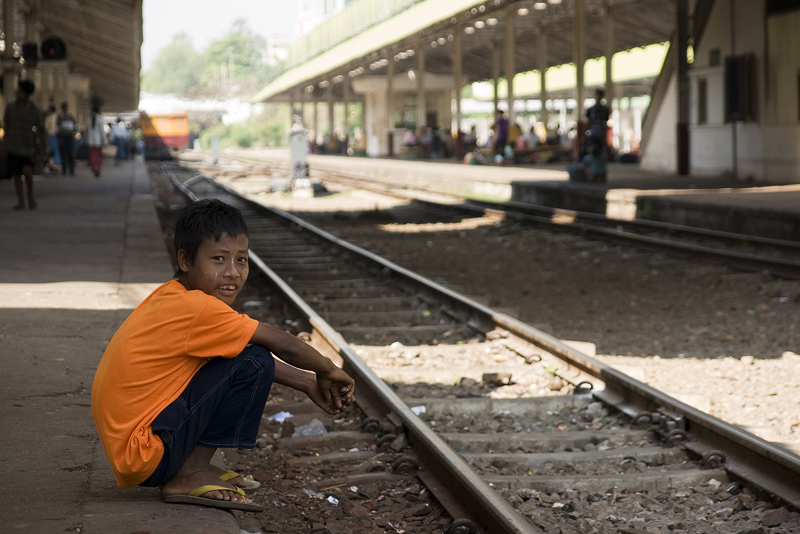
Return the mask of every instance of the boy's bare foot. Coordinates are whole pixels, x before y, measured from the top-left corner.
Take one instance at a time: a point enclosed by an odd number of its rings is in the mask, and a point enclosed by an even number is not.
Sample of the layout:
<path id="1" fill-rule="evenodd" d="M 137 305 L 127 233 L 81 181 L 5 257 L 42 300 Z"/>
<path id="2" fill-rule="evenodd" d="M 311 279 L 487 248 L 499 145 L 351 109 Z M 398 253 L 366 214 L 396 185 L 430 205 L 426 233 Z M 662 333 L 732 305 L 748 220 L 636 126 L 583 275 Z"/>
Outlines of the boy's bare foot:
<path id="1" fill-rule="evenodd" d="M 218 478 L 246 491 L 247 492 L 254 491 L 260 487 L 261 483 L 255 480 L 250 477 L 246 478 L 244 476 L 233 471 L 221 469 L 213 465 L 209 465 L 212 472 L 217 473 Z"/>
<path id="2" fill-rule="evenodd" d="M 164 497 L 179 495 L 188 495 L 193 491 L 202 486 L 207 486 L 230 487 L 230 491 L 216 489 L 203 494 L 202 498 L 224 501 L 248 503 L 252 503 L 252 501 L 236 492 L 233 484 L 221 481 L 218 474 L 209 469 L 207 470 L 199 471 L 183 476 L 177 475 L 161 486 L 161 492 Z"/>
<path id="3" fill-rule="evenodd" d="M 175 475 L 160 487 L 164 502 L 171 503 L 194 504 L 198 505 L 255 512 L 263 511 L 263 507 L 254 503 L 246 497 L 243 490 L 230 483 L 219 478 L 220 470 L 210 464 L 216 448 L 197 445 Z"/>

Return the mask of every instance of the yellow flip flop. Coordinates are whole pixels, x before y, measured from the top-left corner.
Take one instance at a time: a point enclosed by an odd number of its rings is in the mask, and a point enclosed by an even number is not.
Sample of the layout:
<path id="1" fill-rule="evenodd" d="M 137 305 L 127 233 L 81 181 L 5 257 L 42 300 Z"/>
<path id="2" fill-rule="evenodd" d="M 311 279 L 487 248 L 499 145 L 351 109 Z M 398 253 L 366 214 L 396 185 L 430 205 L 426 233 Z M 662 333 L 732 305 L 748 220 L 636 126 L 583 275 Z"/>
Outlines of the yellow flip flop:
<path id="1" fill-rule="evenodd" d="M 173 495 L 165 496 L 162 500 L 166 503 L 189 504 L 226 509 L 233 509 L 251 512 L 260 512 L 264 510 L 263 506 L 250 502 L 242 502 L 228 501 L 204 497 L 201 496 L 213 490 L 233 491 L 245 498 L 245 492 L 239 488 L 234 490 L 228 487 L 213 485 L 204 485 L 193 490 L 187 495 Z"/>
<path id="2" fill-rule="evenodd" d="M 245 483 L 244 487 L 243 485 L 238 487 L 246 492 L 254 491 L 261 487 L 261 483 L 255 480 L 250 476 L 245 476 L 231 470 L 228 470 L 223 474 L 218 477 L 223 481 L 228 481 L 234 478 L 241 476 Z"/>

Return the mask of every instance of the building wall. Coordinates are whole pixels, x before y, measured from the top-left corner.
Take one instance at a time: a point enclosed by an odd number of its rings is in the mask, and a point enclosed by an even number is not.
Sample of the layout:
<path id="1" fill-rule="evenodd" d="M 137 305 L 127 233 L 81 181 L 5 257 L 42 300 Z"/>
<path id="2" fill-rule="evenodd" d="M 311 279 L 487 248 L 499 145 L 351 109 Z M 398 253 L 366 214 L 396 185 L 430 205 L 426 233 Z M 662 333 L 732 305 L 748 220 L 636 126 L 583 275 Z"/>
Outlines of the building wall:
<path id="1" fill-rule="evenodd" d="M 767 16 L 765 0 L 716 1 L 689 70 L 690 102 L 690 173 L 694 175 L 733 175 L 738 179 L 749 179 L 763 182 L 800 183 L 800 31 L 800 9 Z M 677 119 L 676 79 L 673 75 L 665 101 L 658 112 L 657 123 L 642 155 L 642 168 L 676 173 L 675 131 Z M 747 77 L 751 95 L 750 117 L 732 123 L 726 115 L 726 58 L 734 55 L 750 55 L 752 69 Z"/>
<path id="2" fill-rule="evenodd" d="M 797 107 L 800 60 L 796 32 L 785 31 L 787 23 L 800 22 L 800 12 L 767 18 L 765 0 L 732 0 L 728 2 L 715 2 L 709 23 L 695 54 L 695 60 L 690 69 L 691 105 L 691 173 L 700 175 L 731 174 L 740 179 L 779 182 L 800 182 L 800 117 L 773 109 L 778 101 L 789 107 Z M 752 58 L 752 69 L 749 79 L 752 96 L 752 117 L 741 121 L 726 121 L 725 57 L 749 53 Z M 706 84 L 707 115 L 705 124 L 701 124 L 699 92 L 703 78 Z M 777 66 L 784 74 L 791 66 L 794 76 L 770 74 Z M 778 94 L 783 95 L 781 99 L 774 98 Z"/>
<path id="3" fill-rule="evenodd" d="M 649 138 L 643 148 L 640 167 L 646 170 L 669 173 L 677 172 L 676 132 L 677 124 L 677 97 L 676 80 L 674 76 L 668 85 L 667 94 L 662 104 L 657 111 L 657 117 Z"/>

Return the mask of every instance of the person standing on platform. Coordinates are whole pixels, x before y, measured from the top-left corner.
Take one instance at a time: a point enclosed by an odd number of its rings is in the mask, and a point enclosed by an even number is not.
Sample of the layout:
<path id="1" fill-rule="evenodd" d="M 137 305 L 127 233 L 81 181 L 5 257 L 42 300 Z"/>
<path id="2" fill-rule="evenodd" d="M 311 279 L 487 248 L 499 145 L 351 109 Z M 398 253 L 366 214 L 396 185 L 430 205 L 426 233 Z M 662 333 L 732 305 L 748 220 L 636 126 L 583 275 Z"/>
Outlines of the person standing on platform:
<path id="1" fill-rule="evenodd" d="M 130 133 L 121 117 L 117 117 L 116 122 L 110 126 L 110 134 L 111 142 L 117 146 L 117 154 L 115 158 L 114 165 L 119 165 L 122 160 L 127 160 L 128 145 L 130 138 Z"/>
<path id="2" fill-rule="evenodd" d="M 85 128 L 85 141 L 88 147 L 90 167 L 96 178 L 99 178 L 103 163 L 104 157 L 102 154 L 102 148 L 106 141 L 106 137 L 104 120 L 100 114 L 100 103 L 95 100 L 92 104 L 91 113 L 87 118 Z"/>
<path id="3" fill-rule="evenodd" d="M 74 116 L 68 112 L 68 107 L 67 102 L 62 102 L 61 107 L 61 112 L 57 117 L 57 137 L 58 149 L 60 154 L 62 169 L 62 175 L 70 174 L 74 176 L 75 159 L 74 144 L 76 129 L 76 122 Z"/>
<path id="4" fill-rule="evenodd" d="M 608 107 L 603 104 L 604 91 L 598 88 L 596 91 L 596 99 L 595 104 L 588 109 L 586 113 L 589 129 L 586 143 L 587 149 L 585 159 L 591 174 L 590 181 L 599 182 L 605 182 L 607 177 L 606 162 L 608 121 L 610 117 L 610 111 Z"/>
<path id="5" fill-rule="evenodd" d="M 9 173 L 13 178 L 18 201 L 12 209 L 19 210 L 25 209 L 26 192 L 27 194 L 27 207 L 34 210 L 37 206 L 33 191 L 33 160 L 39 150 L 44 154 L 45 160 L 48 159 L 47 135 L 40 109 L 29 99 L 35 90 L 35 86 L 30 80 L 21 80 L 18 84 L 15 95 L 15 101 L 9 102 L 6 106 L 3 121 L 3 127 L 5 132 L 3 146 L 1 155 L 6 157 Z"/>
<path id="6" fill-rule="evenodd" d="M 61 160 L 57 142 L 57 115 L 58 117 L 55 106 L 51 104 L 48 108 L 47 114 L 45 118 L 45 126 L 48 138 L 48 147 L 51 158 L 49 169 L 52 171 L 57 171 L 61 166 L 62 161 Z"/>
<path id="7" fill-rule="evenodd" d="M 504 114 L 501 110 L 497 110 L 496 115 L 495 122 L 492 127 L 493 135 L 492 140 L 495 157 L 498 155 L 504 158 L 505 152 L 505 147 L 508 141 L 508 121 L 505 119 Z"/>

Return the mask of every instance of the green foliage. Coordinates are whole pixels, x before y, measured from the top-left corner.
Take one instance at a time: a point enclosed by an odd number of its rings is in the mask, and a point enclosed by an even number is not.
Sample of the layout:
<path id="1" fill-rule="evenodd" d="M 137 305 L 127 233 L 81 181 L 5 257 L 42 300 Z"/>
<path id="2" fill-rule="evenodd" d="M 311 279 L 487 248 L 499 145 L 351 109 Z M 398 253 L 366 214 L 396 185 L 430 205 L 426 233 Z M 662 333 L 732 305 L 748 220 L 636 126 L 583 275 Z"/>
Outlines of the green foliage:
<path id="1" fill-rule="evenodd" d="M 280 104 L 265 107 L 265 111 L 251 121 L 229 125 L 218 124 L 203 131 L 200 136 L 201 148 L 206 150 L 210 149 L 210 138 L 215 135 L 219 136 L 221 148 L 233 147 L 242 148 L 285 146 L 288 142 L 286 131 L 289 121 L 289 113 L 288 106 Z"/>
<path id="2" fill-rule="evenodd" d="M 141 84 L 143 90 L 155 93 L 173 93 L 182 94 L 187 92 L 199 83 L 199 74 L 202 70 L 204 61 L 201 55 L 195 51 L 190 37 L 185 33 L 179 33 L 173 37 L 172 42 L 163 48 L 151 68 L 143 73 Z"/>
<path id="3" fill-rule="evenodd" d="M 264 38 L 254 33 L 245 19 L 238 19 L 233 24 L 230 31 L 220 39 L 209 44 L 203 54 L 205 62 L 201 78 L 206 91 L 249 95 L 260 89 L 283 72 L 283 66 L 270 66 L 263 61 L 263 52 L 266 48 L 266 42 Z"/>

